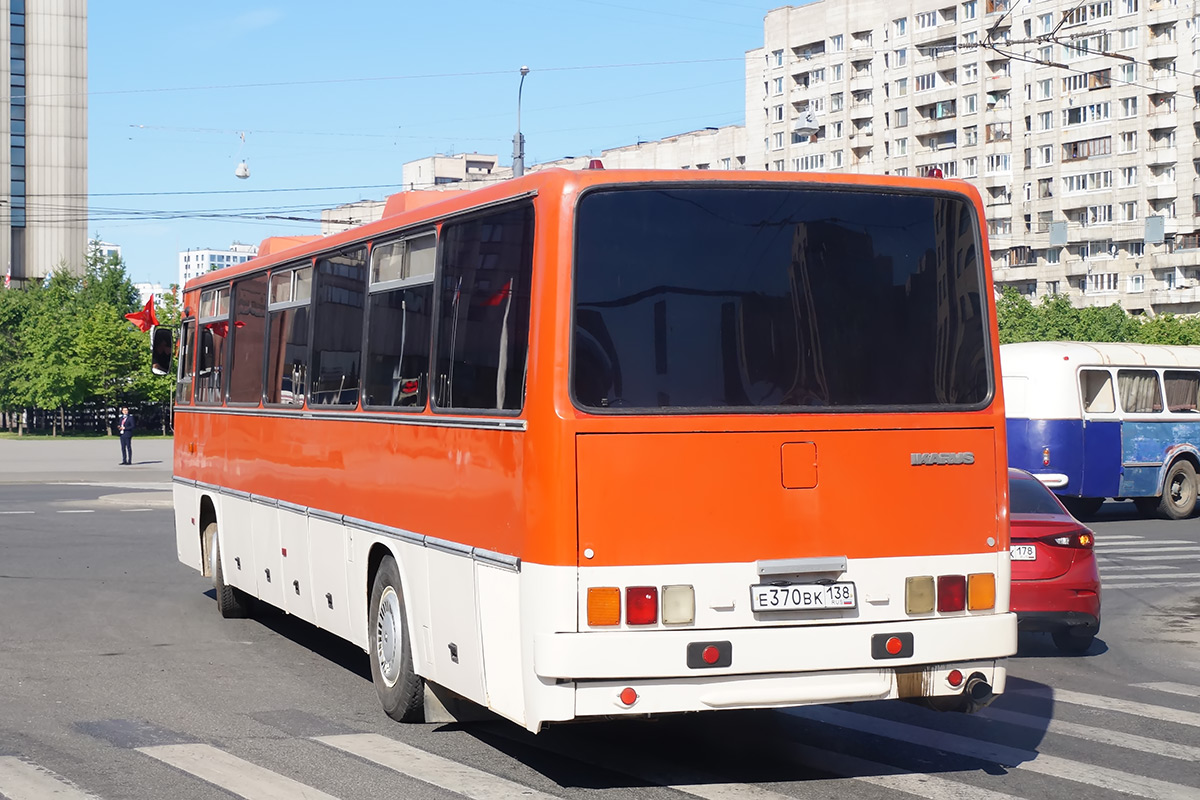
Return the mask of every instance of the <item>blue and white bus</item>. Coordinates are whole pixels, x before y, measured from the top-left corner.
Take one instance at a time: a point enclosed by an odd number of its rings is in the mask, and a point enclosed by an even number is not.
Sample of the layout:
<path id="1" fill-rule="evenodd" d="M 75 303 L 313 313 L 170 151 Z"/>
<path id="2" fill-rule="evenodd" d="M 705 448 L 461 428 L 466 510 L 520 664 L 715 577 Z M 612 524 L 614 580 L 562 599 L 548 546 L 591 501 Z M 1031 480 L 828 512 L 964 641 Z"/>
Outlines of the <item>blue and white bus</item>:
<path id="1" fill-rule="evenodd" d="M 1006 408 L 1009 465 L 1032 472 L 1078 514 L 1093 514 L 1106 498 L 1132 499 L 1142 513 L 1174 519 L 1188 518 L 1196 511 L 1200 465 L 1200 347 L 1068 342 L 1034 342 L 1003 345 L 1000 350 Z"/>

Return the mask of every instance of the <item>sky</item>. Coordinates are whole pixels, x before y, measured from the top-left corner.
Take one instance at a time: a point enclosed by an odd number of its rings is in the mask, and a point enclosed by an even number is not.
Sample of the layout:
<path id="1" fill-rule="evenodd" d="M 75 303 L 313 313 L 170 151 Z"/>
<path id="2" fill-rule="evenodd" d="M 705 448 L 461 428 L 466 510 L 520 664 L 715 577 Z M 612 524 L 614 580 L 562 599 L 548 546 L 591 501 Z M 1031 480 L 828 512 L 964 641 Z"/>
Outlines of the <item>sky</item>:
<path id="1" fill-rule="evenodd" d="M 89 3 L 89 236 L 120 245 L 130 278 L 169 285 L 177 280 L 180 250 L 228 247 L 234 241 L 257 245 L 265 236 L 318 234 L 320 209 L 364 199 L 382 199 L 400 189 L 402 163 L 430 155 L 474 152 L 500 155 L 500 165 L 510 166 L 521 65 L 530 67 L 522 89 L 521 116 L 528 165 L 704 128 L 745 122 L 745 51 L 761 46 L 765 13 L 786 3 L 739 0 L 453 0 L 447 2 L 382 0 L 168 3 L 158 0 L 112 0 Z M 244 181 L 233 174 L 243 158 L 252 174 Z"/>

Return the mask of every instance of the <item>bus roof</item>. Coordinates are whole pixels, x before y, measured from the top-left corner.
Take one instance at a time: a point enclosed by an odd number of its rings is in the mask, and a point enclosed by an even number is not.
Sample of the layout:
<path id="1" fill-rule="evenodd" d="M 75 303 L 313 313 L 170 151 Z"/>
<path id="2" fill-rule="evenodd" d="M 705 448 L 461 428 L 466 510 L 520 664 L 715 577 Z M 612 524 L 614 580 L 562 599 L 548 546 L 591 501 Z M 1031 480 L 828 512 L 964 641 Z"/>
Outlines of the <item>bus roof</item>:
<path id="1" fill-rule="evenodd" d="M 485 185 L 477 190 L 444 192 L 445 198 L 430 202 L 424 197 L 419 204 L 400 202 L 395 195 L 390 197 L 380 220 L 284 249 L 277 249 L 242 263 L 206 273 L 188 282 L 184 289 L 189 291 L 211 283 L 223 283 L 241 274 L 252 273 L 274 265 L 310 256 L 323 251 L 366 241 L 394 230 L 438 221 L 444 217 L 479 207 L 539 193 L 562 194 L 597 185 L 635 185 L 679 183 L 801 184 L 812 183 L 824 186 L 854 186 L 947 192 L 965 195 L 983 219 L 983 208 L 978 191 L 969 183 L 953 180 L 860 174 L 695 170 L 664 170 L 650 169 L 628 170 L 570 170 L 555 168 L 528 173 L 523 177 Z"/>
<path id="2" fill-rule="evenodd" d="M 1073 372 L 1078 366 L 1109 366 L 1126 367 L 1135 366 L 1200 368 L 1200 346 L 1175 346 L 1120 343 L 1095 343 L 1057 341 L 1007 344 L 1001 346 L 1001 370 L 1006 375 L 1023 375 L 1035 377 L 1054 371 L 1063 370 Z"/>

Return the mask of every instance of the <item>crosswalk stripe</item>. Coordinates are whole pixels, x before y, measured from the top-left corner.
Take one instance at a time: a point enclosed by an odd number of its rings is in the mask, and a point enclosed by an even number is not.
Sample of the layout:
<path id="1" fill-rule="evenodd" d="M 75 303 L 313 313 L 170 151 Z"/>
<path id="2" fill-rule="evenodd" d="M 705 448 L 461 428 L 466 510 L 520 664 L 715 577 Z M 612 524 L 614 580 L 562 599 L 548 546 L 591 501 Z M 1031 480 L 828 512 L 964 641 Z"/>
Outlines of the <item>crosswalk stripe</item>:
<path id="1" fill-rule="evenodd" d="M 0 515 L 30 515 L 36 513 L 33 511 L 28 511 L 20 510 L 18 511 L 0 511 Z"/>
<path id="2" fill-rule="evenodd" d="M 1013 796 L 924 773 L 915 773 L 848 755 L 793 742 L 787 745 L 788 754 L 810 767 L 828 773 L 930 800 L 1014 800 Z"/>
<path id="3" fill-rule="evenodd" d="M 1170 572 L 1172 573 L 1152 573 L 1154 574 L 1140 573 L 1126 576 L 1118 574 L 1112 575 L 1104 581 L 1104 585 L 1108 585 L 1112 581 L 1119 581 L 1138 580 L 1145 581 L 1157 579 L 1169 580 L 1188 579 L 1193 579 L 1200 578 L 1200 573 Z"/>
<path id="4" fill-rule="evenodd" d="M 1094 547 L 1101 550 L 1115 548 L 1121 548 L 1137 546 L 1139 547 L 1154 548 L 1163 545 L 1196 545 L 1195 540 L 1141 540 L 1140 542 L 1126 541 L 1112 541 L 1112 537 L 1106 536 L 1104 540 L 1095 542 Z"/>
<path id="5" fill-rule="evenodd" d="M 247 800 L 337 800 L 333 796 L 205 744 L 177 744 L 135 748 L 140 752 Z"/>
<path id="6" fill-rule="evenodd" d="M 1168 682 L 1154 682 L 1148 683 L 1132 684 L 1137 688 L 1143 688 L 1180 695 L 1200 698 L 1200 687 Z M 1200 763 L 1200 756 L 1196 760 Z"/>
<path id="7" fill-rule="evenodd" d="M 1007 691 L 1014 694 L 1031 695 L 1038 695 L 1051 698 L 1056 702 L 1121 713 L 1196 727 L 1200 727 L 1200 714 L 1167 706 L 1149 704 L 1066 690 L 1055 689 L 1048 691 L 1042 688 L 1019 688 L 1015 689 L 1010 686 Z"/>
<path id="8" fill-rule="evenodd" d="M 57 513 L 64 514 L 78 514 L 95 513 L 95 509 L 74 509 L 72 510 L 58 510 Z"/>
<path id="9" fill-rule="evenodd" d="M 829 707 L 813 706 L 787 712 L 801 717 L 864 733 L 877 735 L 970 758 L 975 758 L 1052 777 L 1154 800 L 1194 800 L 1197 789 L 1130 773 L 958 735 Z"/>
<path id="10" fill-rule="evenodd" d="M 1115 535 L 1105 534 L 1103 537 L 1103 541 L 1107 542 L 1112 541 L 1145 540 L 1145 537 L 1141 535 Z"/>
<path id="11" fill-rule="evenodd" d="M 1200 581 L 1192 581 L 1184 580 L 1182 581 L 1156 581 L 1136 582 L 1109 584 L 1105 582 L 1105 588 L 1116 590 L 1117 589 L 1168 588 L 1174 589 L 1181 588 L 1191 588 L 1200 586 Z"/>
<path id="12" fill-rule="evenodd" d="M 0 795 L 11 800 L 98 800 L 96 796 L 82 791 L 57 774 L 38 766 L 13 757 L 0 757 Z"/>
<path id="13" fill-rule="evenodd" d="M 1200 747 L 1178 744 L 1162 740 L 1085 725 L 1029 714 L 1001 709 L 992 706 L 979 712 L 981 716 L 999 722 L 1089 741 L 1191 762 L 1200 762 Z"/>
<path id="14" fill-rule="evenodd" d="M 1123 560 L 1138 561 L 1170 561 L 1191 560 L 1197 558 L 1200 553 L 1194 553 L 1166 555 L 1131 555 L 1109 556 L 1100 555 L 1101 559 L 1115 561 Z"/>
<path id="15" fill-rule="evenodd" d="M 1166 553 L 1191 552 L 1200 551 L 1200 545 L 1190 544 L 1186 546 L 1154 547 L 1120 548 L 1109 548 L 1102 550 L 1099 554 L 1103 557 L 1107 557 L 1115 555 Z"/>
<path id="16" fill-rule="evenodd" d="M 518 798 L 531 798 L 545 800 L 558 800 L 553 796 L 523 785 L 379 735 L 367 733 L 315 737 L 316 741 L 375 763 L 428 784 L 478 800 L 514 800 Z"/>
<path id="17" fill-rule="evenodd" d="M 1101 565 L 1102 574 L 1106 569 L 1110 570 L 1110 574 L 1117 574 L 1129 571 L 1148 571 L 1179 568 L 1168 564 L 1140 565 L 1120 564 L 1112 565 Z"/>

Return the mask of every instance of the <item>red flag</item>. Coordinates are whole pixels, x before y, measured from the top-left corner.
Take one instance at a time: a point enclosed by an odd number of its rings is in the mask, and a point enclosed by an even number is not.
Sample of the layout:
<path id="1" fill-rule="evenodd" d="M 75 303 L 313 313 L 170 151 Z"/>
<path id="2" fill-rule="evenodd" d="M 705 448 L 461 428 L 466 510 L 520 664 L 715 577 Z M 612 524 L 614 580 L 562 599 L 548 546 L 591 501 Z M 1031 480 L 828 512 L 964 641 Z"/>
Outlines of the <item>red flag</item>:
<path id="1" fill-rule="evenodd" d="M 140 312 L 135 312 L 124 315 L 126 319 L 131 320 L 140 331 L 145 332 L 158 325 L 158 321 L 155 312 L 153 295 L 150 296 L 146 304 Z"/>

